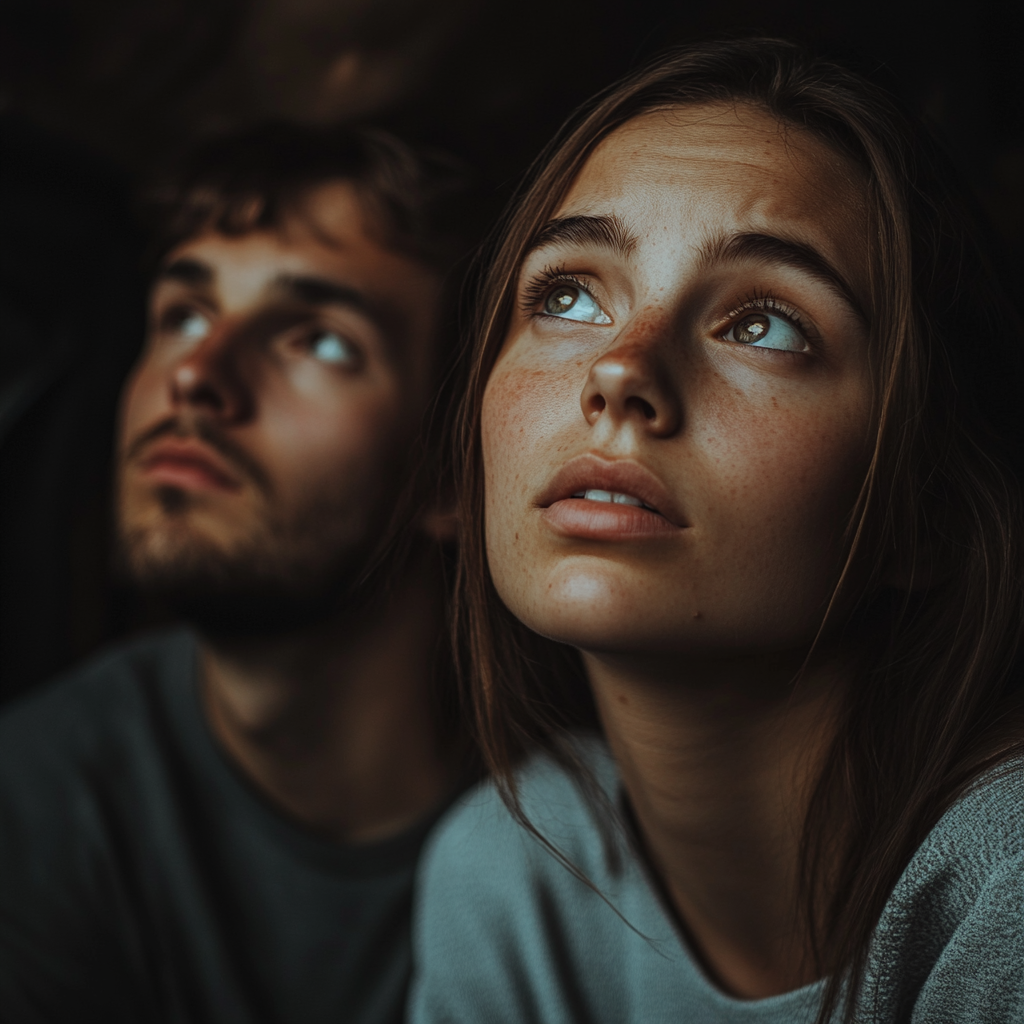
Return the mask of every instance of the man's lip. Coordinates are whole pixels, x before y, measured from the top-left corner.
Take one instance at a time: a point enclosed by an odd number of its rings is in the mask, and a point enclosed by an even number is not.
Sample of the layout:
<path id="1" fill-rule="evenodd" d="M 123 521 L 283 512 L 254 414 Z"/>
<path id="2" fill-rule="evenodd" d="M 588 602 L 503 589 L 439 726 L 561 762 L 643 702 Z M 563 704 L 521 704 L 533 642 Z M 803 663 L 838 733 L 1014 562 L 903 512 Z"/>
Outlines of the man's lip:
<path id="1" fill-rule="evenodd" d="M 625 515 L 651 516 L 658 515 L 675 528 L 683 528 L 687 525 L 674 499 L 665 486 L 652 471 L 638 462 L 628 459 L 608 459 L 591 453 L 574 458 L 562 467 L 536 501 L 538 507 L 546 509 L 560 501 L 573 500 L 573 496 L 591 489 L 627 494 L 639 499 L 648 509 L 627 505 L 610 505 L 609 509 L 629 510 Z"/>
<path id="2" fill-rule="evenodd" d="M 192 439 L 162 439 L 154 444 L 139 462 L 143 471 L 148 480 L 193 489 L 219 489 L 238 490 L 242 482 L 236 474 L 232 472 L 219 456 L 203 443 Z"/>

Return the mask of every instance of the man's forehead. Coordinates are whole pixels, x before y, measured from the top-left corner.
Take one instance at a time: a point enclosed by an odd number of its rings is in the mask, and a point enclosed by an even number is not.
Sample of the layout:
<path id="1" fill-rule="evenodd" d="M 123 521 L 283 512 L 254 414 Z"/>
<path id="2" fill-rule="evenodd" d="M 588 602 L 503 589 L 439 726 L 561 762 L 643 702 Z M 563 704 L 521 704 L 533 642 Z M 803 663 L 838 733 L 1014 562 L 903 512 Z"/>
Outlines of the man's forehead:
<path id="1" fill-rule="evenodd" d="M 317 239 L 296 237 L 295 233 L 274 229 L 258 229 L 237 235 L 229 235 L 213 230 L 184 241 L 168 254 L 158 271 L 157 280 L 168 279 L 183 283 L 214 287 L 237 281 L 255 288 L 263 287 L 284 273 L 293 275 L 314 270 L 331 273 L 338 262 L 336 250 L 319 251 L 325 247 Z"/>
<path id="2" fill-rule="evenodd" d="M 402 254 L 386 248 L 356 229 L 343 236 L 323 234 L 296 215 L 283 221 L 280 226 L 257 229 L 233 236 L 212 229 L 181 243 L 170 252 L 157 271 L 156 282 L 170 280 L 220 291 L 226 289 L 250 293 L 273 292 L 282 279 L 314 278 L 367 293 L 383 303 L 400 306 L 424 301 L 439 289 L 439 278 L 432 270 Z"/>

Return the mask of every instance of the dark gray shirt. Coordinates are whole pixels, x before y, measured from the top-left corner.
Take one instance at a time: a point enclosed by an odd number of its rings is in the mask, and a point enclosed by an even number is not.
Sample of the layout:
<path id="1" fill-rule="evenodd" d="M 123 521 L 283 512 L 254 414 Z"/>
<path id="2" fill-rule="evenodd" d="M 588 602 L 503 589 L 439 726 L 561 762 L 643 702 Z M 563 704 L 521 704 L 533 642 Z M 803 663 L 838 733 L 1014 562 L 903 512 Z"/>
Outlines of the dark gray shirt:
<path id="1" fill-rule="evenodd" d="M 230 766 L 207 729 L 198 698 L 195 640 L 178 630 L 125 646 L 27 699 L 0 718 L 0 1022 L 182 1022 L 311 1024 L 349 1022 L 380 1024 L 401 1020 L 409 970 L 409 916 L 414 865 L 430 822 L 383 843 L 345 848 L 309 834 L 267 805 Z"/>
<path id="2" fill-rule="evenodd" d="M 614 845 L 621 867 L 608 854 L 591 807 L 565 773 L 545 758 L 536 758 L 519 776 L 520 795 L 529 818 L 596 886 L 590 889 L 512 819 L 492 787 L 486 784 L 464 797 L 432 838 L 424 857 L 413 932 L 416 969 L 411 1002 L 411 1024 L 530 1024 L 537 1021 L 558 1024 L 796 1024 L 813 1021 L 820 1003 L 822 982 L 767 999 L 743 1001 L 722 993 L 704 974 L 663 905 L 643 863 L 620 833 Z M 1024 1021 L 1024 768 L 1019 762 L 985 779 L 943 817 L 919 849 L 889 899 L 876 930 L 867 980 L 861 993 L 862 1020 L 890 1024 L 1007 1024 Z M 619 782 L 615 766 L 602 743 L 584 743 L 585 756 L 612 803 L 618 799 Z"/>

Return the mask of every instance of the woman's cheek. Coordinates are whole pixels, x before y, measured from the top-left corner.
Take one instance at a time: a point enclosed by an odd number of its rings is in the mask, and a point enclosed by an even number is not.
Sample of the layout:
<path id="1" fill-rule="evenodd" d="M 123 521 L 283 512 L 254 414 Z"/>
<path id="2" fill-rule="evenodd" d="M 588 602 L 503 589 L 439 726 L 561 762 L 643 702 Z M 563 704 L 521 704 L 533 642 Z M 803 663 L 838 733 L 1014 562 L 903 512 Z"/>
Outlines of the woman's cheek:
<path id="1" fill-rule="evenodd" d="M 495 554 L 494 545 L 502 547 L 506 532 L 515 533 L 514 518 L 522 513 L 522 501 L 516 501 L 516 496 L 523 497 L 524 479 L 530 459 L 530 450 L 533 437 L 529 427 L 530 395 L 521 375 L 496 370 L 488 384 L 482 408 L 481 436 L 484 466 L 488 548 Z"/>
<path id="2" fill-rule="evenodd" d="M 564 436 L 566 427 L 575 419 L 585 427 L 579 404 L 580 387 L 567 381 L 556 367 L 531 367 L 509 358 L 494 370 L 485 391 L 482 413 L 482 444 L 489 488 L 517 495 L 519 502 L 532 500 L 553 470 L 549 464 L 557 460 L 558 438 Z"/>
<path id="3" fill-rule="evenodd" d="M 493 371 L 484 396 L 481 420 L 481 436 L 485 485 L 486 540 L 492 574 L 500 593 L 508 599 L 507 588 L 532 564 L 535 533 L 539 525 L 535 500 L 564 460 L 572 456 L 570 437 L 572 425 L 578 420 L 581 427 L 586 427 L 579 405 L 579 389 L 554 367 L 531 367 L 512 359 L 501 362 Z"/>

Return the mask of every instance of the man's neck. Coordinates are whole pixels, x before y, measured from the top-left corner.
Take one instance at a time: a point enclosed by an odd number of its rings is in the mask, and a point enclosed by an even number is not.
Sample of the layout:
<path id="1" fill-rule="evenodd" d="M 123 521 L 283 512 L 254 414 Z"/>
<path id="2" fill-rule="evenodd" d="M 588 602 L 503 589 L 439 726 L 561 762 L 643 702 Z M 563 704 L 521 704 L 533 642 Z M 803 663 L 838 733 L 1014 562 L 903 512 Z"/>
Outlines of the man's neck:
<path id="1" fill-rule="evenodd" d="M 828 669 L 808 670 L 794 689 L 792 677 L 800 662 L 768 664 L 755 662 L 693 666 L 691 671 L 640 671 L 620 659 L 585 656 L 602 720 L 649 858 L 706 967 L 725 989 L 743 998 L 759 998 L 790 990 L 815 979 L 808 963 L 806 927 L 799 910 L 799 855 L 801 832 L 811 786 L 834 728 L 832 707 L 838 683 Z"/>
<path id="2" fill-rule="evenodd" d="M 441 574 L 432 563 L 418 565 L 385 600 L 314 629 L 281 637 L 224 640 L 205 638 L 200 643 L 204 708 L 213 732 L 244 774 L 286 815 L 322 835 L 346 844 L 379 840 L 405 830 L 434 808 L 453 787 L 457 768 L 450 753 L 440 747 L 431 681 L 443 625 L 443 597 L 436 582 Z"/>

